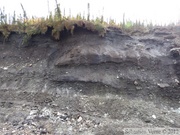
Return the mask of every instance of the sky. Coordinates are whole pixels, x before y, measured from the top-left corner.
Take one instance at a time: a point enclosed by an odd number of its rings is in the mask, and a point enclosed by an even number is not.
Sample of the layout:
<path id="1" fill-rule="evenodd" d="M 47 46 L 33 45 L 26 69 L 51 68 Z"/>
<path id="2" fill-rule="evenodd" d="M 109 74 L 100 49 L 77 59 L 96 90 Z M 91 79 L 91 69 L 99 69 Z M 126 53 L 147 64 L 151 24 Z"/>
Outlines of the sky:
<path id="1" fill-rule="evenodd" d="M 90 3 L 90 8 L 91 18 L 103 15 L 105 19 L 106 20 L 111 19 L 115 19 L 117 23 L 118 22 L 122 21 L 123 17 L 123 14 L 125 14 L 125 19 L 134 21 L 138 20 L 156 23 L 157 24 L 166 24 L 179 21 L 180 19 L 180 0 L 57 0 L 60 5 L 62 12 L 65 10 L 65 14 L 68 15 L 71 9 L 71 14 L 75 16 L 79 13 L 87 15 L 87 3 Z M 26 12 L 29 17 L 32 16 L 40 17 L 44 16 L 45 18 L 48 14 L 48 11 L 54 11 L 55 5 L 55 0 L 5 0 L 0 0 L 0 7 L 2 10 L 4 6 L 5 8 L 6 13 L 13 15 L 13 12 L 16 11 L 16 14 L 23 14 L 20 4 L 21 2 Z M 48 1 L 49 1 L 49 7 L 48 5 Z"/>

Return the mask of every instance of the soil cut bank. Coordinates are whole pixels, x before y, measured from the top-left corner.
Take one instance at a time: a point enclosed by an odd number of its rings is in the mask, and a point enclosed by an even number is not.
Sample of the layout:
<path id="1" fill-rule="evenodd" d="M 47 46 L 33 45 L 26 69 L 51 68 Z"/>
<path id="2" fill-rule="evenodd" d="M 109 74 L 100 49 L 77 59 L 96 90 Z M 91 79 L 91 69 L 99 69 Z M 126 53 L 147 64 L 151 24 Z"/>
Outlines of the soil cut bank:
<path id="1" fill-rule="evenodd" d="M 105 37 L 100 37 L 96 34 L 87 30 L 79 28 L 75 29 L 73 36 L 65 32 L 61 34 L 61 41 L 54 41 L 49 34 L 33 36 L 27 44 L 22 44 L 24 36 L 23 34 L 12 33 L 5 43 L 2 34 L 0 36 L 0 114 L 0 133 L 6 135 L 10 133 L 15 135 L 20 134 L 34 134 L 81 135 L 79 134 L 88 135 L 108 135 L 112 134 L 123 135 L 123 128 L 152 127 L 169 127 L 180 128 L 180 46 L 180 28 L 177 27 L 172 29 L 162 28 L 156 28 L 145 33 L 138 31 L 129 34 L 123 33 L 120 29 L 114 28 L 108 28 Z"/>

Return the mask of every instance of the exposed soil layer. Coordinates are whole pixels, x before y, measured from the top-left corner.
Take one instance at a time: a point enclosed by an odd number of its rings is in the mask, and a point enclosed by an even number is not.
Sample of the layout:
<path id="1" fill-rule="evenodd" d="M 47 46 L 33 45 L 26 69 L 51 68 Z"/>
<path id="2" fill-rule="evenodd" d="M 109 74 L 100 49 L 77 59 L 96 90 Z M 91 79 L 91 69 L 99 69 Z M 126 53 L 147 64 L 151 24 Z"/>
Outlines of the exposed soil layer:
<path id="1" fill-rule="evenodd" d="M 25 35 L 22 34 L 12 33 L 6 42 L 1 33 L 0 38 L 0 118 L 0 133 L 5 135 L 14 134 L 12 135 L 24 134 L 77 135 L 108 135 L 112 134 L 117 135 L 123 135 L 123 128 L 159 127 L 172 128 L 180 128 L 180 28 L 176 27 L 171 29 L 167 28 L 158 28 L 145 32 L 138 31 L 127 34 L 116 28 L 108 28 L 105 37 L 98 37 L 95 33 L 79 28 L 75 29 L 74 35 L 70 35 L 64 32 L 60 41 L 53 40 L 49 34 L 33 36 L 29 43 L 23 44 L 23 39 Z"/>

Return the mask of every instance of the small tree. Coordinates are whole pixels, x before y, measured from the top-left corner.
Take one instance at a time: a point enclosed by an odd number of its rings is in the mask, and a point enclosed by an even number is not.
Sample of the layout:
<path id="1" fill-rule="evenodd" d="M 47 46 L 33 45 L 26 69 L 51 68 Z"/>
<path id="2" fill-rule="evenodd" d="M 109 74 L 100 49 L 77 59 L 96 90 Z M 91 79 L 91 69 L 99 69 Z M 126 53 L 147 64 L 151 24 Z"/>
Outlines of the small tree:
<path id="1" fill-rule="evenodd" d="M 55 18 L 58 18 L 56 19 L 61 20 L 62 18 L 60 7 L 60 4 L 57 3 L 57 0 L 55 0 L 56 4 L 55 13 Z"/>
<path id="2" fill-rule="evenodd" d="M 5 13 L 5 9 L 4 6 L 2 11 L 0 8 L 0 23 L 3 24 L 7 24 L 7 15 Z"/>
<path id="3" fill-rule="evenodd" d="M 14 14 L 12 18 L 13 20 L 12 19 L 12 24 L 16 24 L 16 14 L 14 10 Z"/>
<path id="4" fill-rule="evenodd" d="M 87 20 L 90 21 L 90 4 L 88 2 L 87 8 L 88 12 L 87 16 Z"/>

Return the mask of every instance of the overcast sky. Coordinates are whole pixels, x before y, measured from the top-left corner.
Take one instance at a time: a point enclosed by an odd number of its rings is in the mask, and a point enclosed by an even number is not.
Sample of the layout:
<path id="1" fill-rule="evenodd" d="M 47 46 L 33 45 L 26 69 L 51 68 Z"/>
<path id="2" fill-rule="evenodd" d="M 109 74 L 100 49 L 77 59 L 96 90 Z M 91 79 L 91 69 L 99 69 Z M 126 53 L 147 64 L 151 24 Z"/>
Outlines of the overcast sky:
<path id="1" fill-rule="evenodd" d="M 90 3 L 91 17 L 94 16 L 99 16 L 103 14 L 105 18 L 113 18 L 117 20 L 117 22 L 122 21 L 123 16 L 122 18 L 124 12 L 126 18 L 134 21 L 137 20 L 153 21 L 155 23 L 159 23 L 159 24 L 163 23 L 176 22 L 180 19 L 180 0 L 57 0 L 59 4 L 60 3 L 62 11 L 66 10 L 66 15 L 69 15 L 69 9 L 71 9 L 71 13 L 72 15 L 76 15 L 77 13 L 86 14 L 87 12 L 87 5 L 88 1 Z M 35 16 L 39 17 L 43 16 L 47 16 L 48 12 L 48 0 L 0 0 L 0 6 L 1 10 L 4 6 L 5 8 L 6 13 L 11 13 L 12 15 L 14 10 L 15 10 L 17 14 L 22 14 L 22 10 L 20 4 L 21 3 L 22 3 L 26 11 L 28 16 Z M 49 0 L 49 7 L 50 11 L 53 11 L 55 7 L 55 0 Z"/>

